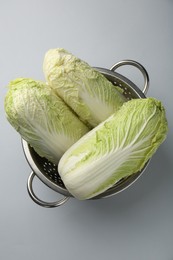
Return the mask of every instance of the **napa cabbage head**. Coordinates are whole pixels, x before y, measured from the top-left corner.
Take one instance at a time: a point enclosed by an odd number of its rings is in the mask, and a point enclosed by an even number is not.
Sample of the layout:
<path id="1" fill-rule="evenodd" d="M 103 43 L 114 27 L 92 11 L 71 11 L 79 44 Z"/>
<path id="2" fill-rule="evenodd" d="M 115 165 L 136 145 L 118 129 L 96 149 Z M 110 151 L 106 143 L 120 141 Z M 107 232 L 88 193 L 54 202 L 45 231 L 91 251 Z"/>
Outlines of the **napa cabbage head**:
<path id="1" fill-rule="evenodd" d="M 64 102 L 48 85 L 41 81 L 36 81 L 32 79 L 19 78 L 10 82 L 9 89 L 5 98 L 5 108 L 6 116 L 11 125 L 18 131 L 22 138 L 28 142 L 40 156 L 45 157 L 52 162 L 57 164 L 60 158 L 67 149 L 89 130 L 87 126 L 84 125 Z"/>
<path id="2" fill-rule="evenodd" d="M 66 187 L 73 196 L 81 200 L 91 198 L 102 193 L 123 178 L 131 175 L 141 170 L 156 151 L 166 137 L 168 127 L 165 114 L 165 110 L 160 101 L 153 98 L 147 98 L 145 99 L 134 99 L 125 103 L 116 114 L 114 114 L 107 119 L 88 133 L 72 146 L 62 157 L 58 166 L 58 170 L 63 181 Z"/>
<path id="3" fill-rule="evenodd" d="M 90 126 L 94 127 L 109 117 L 109 116 L 117 111 L 125 101 L 125 99 L 118 87 L 115 86 L 99 72 L 95 69 L 90 66 L 89 64 L 73 55 L 66 50 L 61 48 L 51 49 L 45 54 L 43 65 L 43 69 L 47 82 L 55 89 L 58 94 L 75 112 L 80 118 L 84 122 Z"/>

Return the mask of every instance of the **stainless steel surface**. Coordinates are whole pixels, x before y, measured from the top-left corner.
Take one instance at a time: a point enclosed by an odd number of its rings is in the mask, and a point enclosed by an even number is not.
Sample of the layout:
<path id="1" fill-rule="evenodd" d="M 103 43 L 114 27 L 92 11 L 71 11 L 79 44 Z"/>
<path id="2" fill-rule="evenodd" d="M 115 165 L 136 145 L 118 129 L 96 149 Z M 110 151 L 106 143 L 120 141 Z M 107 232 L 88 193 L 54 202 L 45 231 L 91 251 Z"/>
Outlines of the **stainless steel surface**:
<path id="1" fill-rule="evenodd" d="M 68 191 L 65 187 L 61 179 L 57 170 L 57 165 L 50 162 L 46 159 L 39 156 L 34 150 L 26 141 L 22 139 L 23 150 L 27 160 L 32 170 L 33 171 L 29 177 L 27 185 L 29 194 L 33 201 L 41 206 L 46 207 L 56 207 L 61 205 L 65 203 L 69 197 L 73 197 Z M 112 66 L 110 71 L 109 69 L 94 67 L 101 73 L 109 80 L 114 84 L 118 86 L 123 90 L 123 94 L 126 98 L 128 100 L 135 98 L 145 98 L 145 94 L 147 93 L 149 86 L 149 77 L 147 72 L 143 66 L 137 62 L 132 60 L 124 60 Z M 39 199 L 35 194 L 32 188 L 32 181 L 35 174 L 43 183 L 44 183 L 49 187 L 59 193 L 65 196 L 62 200 L 56 202 L 50 203 L 45 202 Z M 134 183 L 141 175 L 144 171 L 147 165 L 147 163 L 144 168 L 140 171 L 135 173 L 128 177 L 124 178 L 118 182 L 112 187 L 106 191 L 99 195 L 91 199 L 97 199 L 109 197 L 114 195 L 122 191 Z M 123 65 L 131 65 L 139 68 L 143 75 L 145 84 L 144 85 L 143 92 L 132 82 L 128 79 L 122 75 L 114 71 L 119 67 Z"/>
<path id="2" fill-rule="evenodd" d="M 139 62 L 132 60 L 124 60 L 120 61 L 113 65 L 110 69 L 113 71 L 114 71 L 118 68 L 125 65 L 129 65 L 133 66 L 137 68 L 141 71 L 144 78 L 144 86 L 142 92 L 146 95 L 148 91 L 149 87 L 149 76 L 146 70 Z"/>
<path id="3" fill-rule="evenodd" d="M 41 206 L 48 208 L 51 208 L 60 206 L 64 204 L 69 198 L 70 197 L 65 197 L 61 199 L 54 202 L 46 202 L 42 200 L 39 199 L 35 194 L 33 190 L 32 183 L 35 176 L 36 176 L 34 172 L 31 172 L 31 173 L 28 179 L 27 186 L 28 192 L 34 202 Z"/>

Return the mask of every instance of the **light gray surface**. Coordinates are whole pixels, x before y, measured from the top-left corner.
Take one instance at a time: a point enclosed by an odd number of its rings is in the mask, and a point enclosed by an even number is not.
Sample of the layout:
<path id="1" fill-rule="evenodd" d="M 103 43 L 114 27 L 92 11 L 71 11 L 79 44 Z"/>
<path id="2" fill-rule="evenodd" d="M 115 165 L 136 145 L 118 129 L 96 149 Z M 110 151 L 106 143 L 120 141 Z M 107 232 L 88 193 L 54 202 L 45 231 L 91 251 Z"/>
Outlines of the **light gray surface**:
<path id="1" fill-rule="evenodd" d="M 82 1 L 78 0 L 22 1 L 6 1 L 0 0 L 0 128 L 1 155 L 0 159 L 1 167 L 0 196 L 0 259 L 16 260 L 43 259 L 82 259 L 157 260 L 173 260 L 173 252 L 173 144 L 172 135 L 173 127 L 172 113 L 173 109 L 172 92 L 173 75 L 172 70 L 173 50 L 173 33 L 172 29 L 173 19 L 173 1 L 169 0 L 133 0 L 129 1 L 121 0 L 116 1 L 110 0 L 94 0 Z M 143 64 L 148 71 L 151 82 L 148 95 L 161 99 L 166 109 L 169 126 L 169 133 L 167 139 L 154 156 L 143 176 L 130 188 L 114 197 L 102 200 L 81 202 L 74 199 L 69 200 L 64 206 L 54 209 L 45 209 L 36 205 L 29 197 L 26 188 L 26 183 L 30 170 L 24 157 L 19 136 L 6 121 L 3 108 L 4 96 L 7 91 L 6 86 L 10 80 L 19 77 L 31 77 L 37 79 L 43 79 L 42 64 L 44 55 L 47 50 L 56 47 L 64 47 L 93 66 L 109 68 L 114 63 L 125 58 L 136 60 Z M 50 201 L 56 199 L 59 195 L 50 190 L 36 180 L 34 187 L 39 196 Z M 128 70 L 119 69 L 134 80 L 138 85 L 143 86 L 142 78 L 133 68 Z"/>

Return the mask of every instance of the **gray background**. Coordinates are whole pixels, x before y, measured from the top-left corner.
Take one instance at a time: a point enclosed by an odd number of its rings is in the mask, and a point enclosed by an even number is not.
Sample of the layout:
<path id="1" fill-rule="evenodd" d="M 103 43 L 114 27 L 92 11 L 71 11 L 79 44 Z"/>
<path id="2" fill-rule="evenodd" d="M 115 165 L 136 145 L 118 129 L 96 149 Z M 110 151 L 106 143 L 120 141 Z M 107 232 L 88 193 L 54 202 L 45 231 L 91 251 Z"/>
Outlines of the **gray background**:
<path id="1" fill-rule="evenodd" d="M 82 259 L 157 260 L 173 260 L 173 166 L 172 162 L 173 142 L 172 138 L 173 122 L 171 114 L 173 110 L 172 89 L 173 74 L 172 70 L 173 48 L 173 0 L 117 0 L 89 0 L 85 1 L 75 0 L 68 0 L 6 1 L 0 0 L 0 136 L 1 152 L 0 161 L 1 167 L 0 190 L 0 259 L 16 259 L 20 260 L 37 259 Z M 118 61 L 124 59 L 134 59 L 143 64 L 150 76 L 150 89 L 147 95 L 160 99 L 166 108 L 169 125 L 169 135 L 152 159 L 147 169 L 140 179 L 127 190 L 111 198 L 94 201 L 79 201 L 71 199 L 61 207 L 53 209 L 47 209 L 40 207 L 33 202 L 28 195 L 26 187 L 27 179 L 31 171 L 24 157 L 19 136 L 5 119 L 3 104 L 8 82 L 16 77 L 31 77 L 37 79 L 44 79 L 42 68 L 43 57 L 47 50 L 56 47 L 63 47 L 79 57 L 87 61 L 90 65 L 108 68 Z M 61 196 L 48 188 L 37 180 L 34 181 L 34 188 L 38 196 L 50 202 Z M 143 79 L 138 71 L 129 67 L 120 69 L 121 73 L 132 79 L 141 88 L 143 84 Z"/>

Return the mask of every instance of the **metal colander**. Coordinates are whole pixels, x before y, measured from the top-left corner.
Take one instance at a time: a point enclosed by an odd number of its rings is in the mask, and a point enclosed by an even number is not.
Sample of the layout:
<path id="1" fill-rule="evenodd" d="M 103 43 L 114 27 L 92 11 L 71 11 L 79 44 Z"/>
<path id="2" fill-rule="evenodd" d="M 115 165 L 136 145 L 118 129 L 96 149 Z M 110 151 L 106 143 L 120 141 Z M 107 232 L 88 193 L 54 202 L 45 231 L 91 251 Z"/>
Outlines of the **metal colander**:
<path id="1" fill-rule="evenodd" d="M 22 139 L 22 144 L 25 156 L 32 170 L 28 180 L 27 186 L 28 192 L 33 201 L 41 206 L 46 207 L 56 207 L 62 205 L 72 196 L 65 187 L 61 179 L 57 170 L 57 165 L 50 162 L 46 159 L 39 156 L 34 150 L 26 141 Z M 136 98 L 145 98 L 145 94 L 147 93 L 149 85 L 149 77 L 147 72 L 143 66 L 139 63 L 135 61 L 131 60 L 124 60 L 119 62 L 112 66 L 110 70 L 102 68 L 94 67 L 101 73 L 109 80 L 114 84 L 118 86 L 123 89 L 123 94 L 126 98 L 128 100 Z M 50 188 L 59 193 L 63 195 L 63 198 L 57 201 L 53 202 L 46 202 L 38 198 L 34 192 L 32 186 L 33 178 L 36 176 L 45 184 Z M 128 177 L 122 179 L 113 186 L 106 191 L 99 195 L 93 198 L 94 199 L 105 198 L 116 194 L 130 186 L 133 182 L 139 178 L 139 177 L 144 171 L 147 165 L 147 163 L 144 168 L 140 171 L 135 173 Z M 130 65 L 134 66 L 138 68 L 142 74 L 144 78 L 144 86 L 142 91 L 132 82 L 129 79 L 114 71 L 119 67 L 124 65 Z"/>

